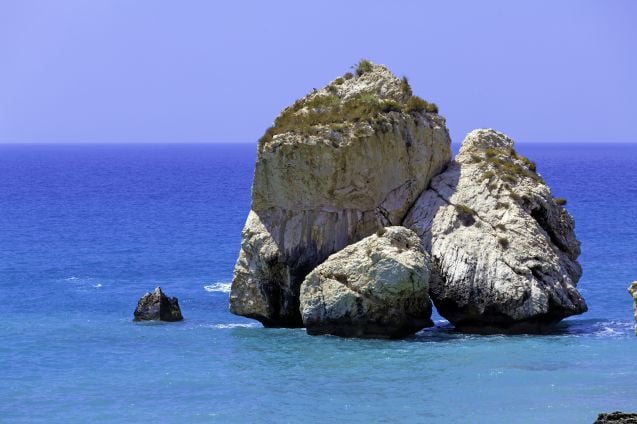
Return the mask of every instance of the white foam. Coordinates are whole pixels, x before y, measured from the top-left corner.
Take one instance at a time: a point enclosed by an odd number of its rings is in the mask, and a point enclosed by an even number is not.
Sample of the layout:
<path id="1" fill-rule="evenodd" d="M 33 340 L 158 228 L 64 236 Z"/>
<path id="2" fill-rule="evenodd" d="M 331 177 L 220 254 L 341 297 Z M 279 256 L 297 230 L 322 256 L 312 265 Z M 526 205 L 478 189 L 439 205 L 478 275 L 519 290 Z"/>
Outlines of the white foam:
<path id="1" fill-rule="evenodd" d="M 102 286 L 102 284 L 100 283 L 96 283 L 98 284 L 92 285 L 92 287 L 97 288 L 101 288 Z"/>
<path id="2" fill-rule="evenodd" d="M 229 323 L 225 324 L 220 324 L 212 325 L 213 328 L 223 329 L 240 328 L 256 328 L 257 326 L 256 324 L 252 323 Z"/>
<path id="3" fill-rule="evenodd" d="M 626 321 L 606 321 L 596 325 L 597 329 L 593 334 L 599 337 L 624 337 L 628 335 L 632 335 L 633 329 L 633 323 Z"/>
<path id="4" fill-rule="evenodd" d="M 231 283 L 225 282 L 218 282 L 220 283 L 215 283 L 207 285 L 204 286 L 204 290 L 208 292 L 213 292 L 230 293 Z"/>

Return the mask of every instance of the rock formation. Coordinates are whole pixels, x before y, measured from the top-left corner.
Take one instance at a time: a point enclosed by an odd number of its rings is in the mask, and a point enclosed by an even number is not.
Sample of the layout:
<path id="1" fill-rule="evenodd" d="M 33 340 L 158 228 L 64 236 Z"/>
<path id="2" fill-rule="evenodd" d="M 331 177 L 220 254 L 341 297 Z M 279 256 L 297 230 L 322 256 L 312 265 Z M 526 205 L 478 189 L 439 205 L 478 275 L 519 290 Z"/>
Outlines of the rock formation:
<path id="1" fill-rule="evenodd" d="M 134 320 L 137 321 L 153 320 L 170 321 L 179 321 L 183 319 L 178 303 L 178 299 L 175 297 L 167 297 L 162 291 L 160 287 L 156 287 L 153 293 L 146 293 L 138 302 L 137 308 L 134 312 Z"/>
<path id="2" fill-rule="evenodd" d="M 432 255 L 432 273 L 430 295 L 439 313 L 461 330 L 485 332 L 539 331 L 565 317 L 585 312 L 588 306 L 575 288 L 582 271 L 577 259 L 581 249 L 574 233 L 574 221 L 563 206 L 565 200 L 553 198 L 549 189 L 535 170 L 535 164 L 515 152 L 512 140 L 503 134 L 490 129 L 473 131 L 466 137 L 456 158 L 442 174 L 434 178 L 429 189 L 422 194 L 402 224 L 414 230 L 422 239 L 423 248 Z"/>
<path id="3" fill-rule="evenodd" d="M 632 295 L 634 303 L 634 317 L 636 322 L 635 327 L 635 333 L 637 336 L 637 281 L 633 282 L 632 283 L 628 289 L 629 293 Z"/>
<path id="4" fill-rule="evenodd" d="M 598 417 L 594 424 L 637 424 L 637 413 L 625 413 L 617 411 L 610 413 L 601 413 Z"/>
<path id="5" fill-rule="evenodd" d="M 444 118 L 437 114 L 437 108 L 412 94 L 406 79 L 399 80 L 385 67 L 362 61 L 354 75 L 337 78 L 324 88 L 311 93 L 284 110 L 260 141 L 252 191 L 252 206 L 242 234 L 241 250 L 235 267 L 230 298 L 230 310 L 234 313 L 259 320 L 266 326 L 297 327 L 303 325 L 299 309 L 299 288 L 305 276 L 330 255 L 386 226 L 399 225 L 419 195 L 450 160 L 450 141 Z"/>
<path id="6" fill-rule="evenodd" d="M 309 334 L 330 334 L 348 337 L 362 337 L 395 338 L 414 333 L 425 327 L 433 325 L 430 319 L 432 306 L 428 294 L 430 270 L 430 259 L 420 246 L 420 240 L 414 232 L 403 227 L 393 226 L 380 230 L 376 233 L 333 254 L 307 276 L 301 286 L 300 307 L 303 322 Z"/>

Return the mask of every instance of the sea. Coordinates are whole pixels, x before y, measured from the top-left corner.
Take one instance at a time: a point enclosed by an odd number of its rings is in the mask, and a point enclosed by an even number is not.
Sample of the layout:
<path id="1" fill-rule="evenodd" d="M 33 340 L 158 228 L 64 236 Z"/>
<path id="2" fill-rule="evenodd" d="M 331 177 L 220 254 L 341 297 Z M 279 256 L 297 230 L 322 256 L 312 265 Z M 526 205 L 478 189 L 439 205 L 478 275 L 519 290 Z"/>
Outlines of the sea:
<path id="1" fill-rule="evenodd" d="M 255 321 L 230 314 L 227 306 L 233 267 L 240 248 L 241 230 L 250 207 L 250 191 L 256 154 L 255 143 L 236 144 L 58 144 L 0 145 L 0 423 L 389 423 L 592 423 L 600 411 L 637 411 L 637 338 L 634 333 L 633 306 L 626 287 L 637 278 L 637 144 L 518 144 L 518 151 L 534 160 L 556 197 L 566 197 L 582 247 L 581 263 L 584 271 L 578 287 L 590 306 L 588 313 L 567 319 L 546 335 L 471 335 L 458 332 L 435 312 L 435 326 L 401 341 L 363 340 L 307 335 L 303 329 L 266 329 Z M 157 286 L 178 299 L 186 320 L 178 323 L 136 323 L 131 320 L 138 298 Z"/>

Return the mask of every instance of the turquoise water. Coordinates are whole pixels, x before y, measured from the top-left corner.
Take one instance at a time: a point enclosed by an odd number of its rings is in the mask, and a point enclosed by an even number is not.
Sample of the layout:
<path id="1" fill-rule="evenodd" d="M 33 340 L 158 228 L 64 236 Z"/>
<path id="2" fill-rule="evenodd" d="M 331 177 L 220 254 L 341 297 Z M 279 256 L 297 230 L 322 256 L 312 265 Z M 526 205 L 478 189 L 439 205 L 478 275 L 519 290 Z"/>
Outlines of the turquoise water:
<path id="1" fill-rule="evenodd" d="M 583 276 L 579 288 L 589 303 L 589 313 L 566 320 L 553 334 L 542 336 L 483 336 L 458 334 L 436 315 L 437 327 L 402 341 L 355 340 L 307 336 L 303 330 L 264 329 L 257 323 L 228 313 L 227 293 L 249 204 L 255 145 L 240 145 L 62 145 L 0 146 L 0 291 L 3 315 L 0 324 L 0 422 L 287 422 L 576 423 L 592 422 L 599 411 L 636 410 L 637 340 L 632 331 L 632 304 L 626 289 L 637 273 L 637 145 L 520 145 L 517 150 L 538 162 L 538 167 L 556 196 L 566 197 L 582 247 Z M 160 284 L 169 295 L 178 296 L 186 321 L 174 324 L 135 324 L 130 320 L 138 297 Z"/>

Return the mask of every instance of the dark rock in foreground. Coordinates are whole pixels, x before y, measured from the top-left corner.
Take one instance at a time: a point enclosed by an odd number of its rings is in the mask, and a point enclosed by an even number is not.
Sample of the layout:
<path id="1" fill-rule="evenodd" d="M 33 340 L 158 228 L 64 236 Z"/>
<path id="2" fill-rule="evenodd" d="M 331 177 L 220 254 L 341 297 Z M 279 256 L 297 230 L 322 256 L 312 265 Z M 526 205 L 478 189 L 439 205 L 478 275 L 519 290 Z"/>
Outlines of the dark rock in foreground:
<path id="1" fill-rule="evenodd" d="M 637 413 L 625 413 L 617 411 L 610 413 L 601 413 L 598 417 L 594 424 L 637 424 Z"/>
<path id="2" fill-rule="evenodd" d="M 157 320 L 173 322 L 183 320 L 177 297 L 167 297 L 162 291 L 160 287 L 157 287 L 153 293 L 146 293 L 139 301 L 136 309 L 134 313 L 135 321 Z"/>

